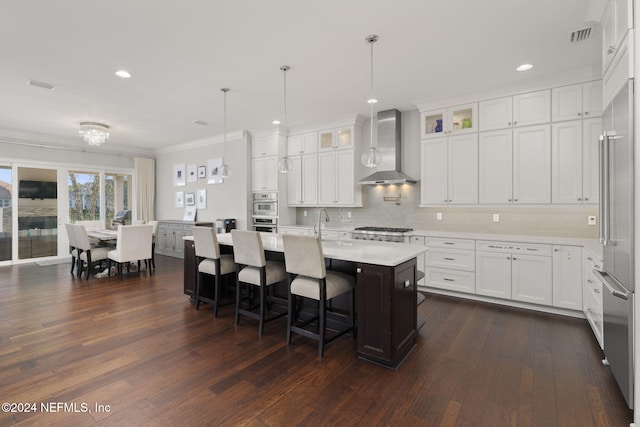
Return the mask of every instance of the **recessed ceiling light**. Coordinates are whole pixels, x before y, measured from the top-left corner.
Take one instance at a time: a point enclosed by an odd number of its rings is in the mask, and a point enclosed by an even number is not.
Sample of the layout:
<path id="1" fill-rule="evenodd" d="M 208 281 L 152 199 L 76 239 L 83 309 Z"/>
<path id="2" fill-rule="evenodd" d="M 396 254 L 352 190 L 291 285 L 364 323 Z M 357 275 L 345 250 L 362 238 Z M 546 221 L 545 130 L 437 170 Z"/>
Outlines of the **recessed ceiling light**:
<path id="1" fill-rule="evenodd" d="M 193 123 L 197 125 L 205 126 L 209 125 L 209 123 L 205 121 L 197 120 L 193 121 Z"/>
<path id="2" fill-rule="evenodd" d="M 525 71 L 529 70 L 533 68 L 533 65 L 531 64 L 522 64 L 515 69 L 518 71 Z"/>
<path id="3" fill-rule="evenodd" d="M 122 78 L 130 78 L 131 76 L 131 75 L 128 71 L 124 70 L 119 70 L 115 72 L 115 75 Z"/>
<path id="4" fill-rule="evenodd" d="M 272 124 L 277 125 L 279 125 L 281 122 L 280 121 L 276 119 L 277 120 L 273 120 L 272 123 Z"/>

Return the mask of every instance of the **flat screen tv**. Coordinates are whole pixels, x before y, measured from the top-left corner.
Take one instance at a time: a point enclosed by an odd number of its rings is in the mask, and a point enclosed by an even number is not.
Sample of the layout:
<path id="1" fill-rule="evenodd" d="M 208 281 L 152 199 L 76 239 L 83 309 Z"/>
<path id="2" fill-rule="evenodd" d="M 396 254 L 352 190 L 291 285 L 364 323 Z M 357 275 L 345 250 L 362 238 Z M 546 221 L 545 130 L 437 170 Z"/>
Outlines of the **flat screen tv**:
<path id="1" fill-rule="evenodd" d="M 21 180 L 19 184 L 19 191 L 18 198 L 43 199 L 57 199 L 57 182 L 50 182 L 26 180 Z"/>

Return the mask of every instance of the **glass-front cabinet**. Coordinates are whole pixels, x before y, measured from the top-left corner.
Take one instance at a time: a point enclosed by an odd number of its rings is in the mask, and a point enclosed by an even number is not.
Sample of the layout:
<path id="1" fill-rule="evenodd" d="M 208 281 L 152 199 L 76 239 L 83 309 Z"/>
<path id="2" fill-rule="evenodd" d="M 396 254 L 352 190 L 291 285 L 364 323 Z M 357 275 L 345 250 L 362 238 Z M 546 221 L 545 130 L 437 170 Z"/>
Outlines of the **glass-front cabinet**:
<path id="1" fill-rule="evenodd" d="M 443 109 L 424 112 L 421 115 L 421 134 L 422 138 L 429 138 L 450 135 L 477 132 L 478 128 L 477 117 L 477 103 L 471 103 Z"/>
<path id="2" fill-rule="evenodd" d="M 337 149 L 342 149 L 353 148 L 353 127 L 343 127 L 341 128 L 329 129 L 319 132 L 319 150 L 321 151 Z"/>

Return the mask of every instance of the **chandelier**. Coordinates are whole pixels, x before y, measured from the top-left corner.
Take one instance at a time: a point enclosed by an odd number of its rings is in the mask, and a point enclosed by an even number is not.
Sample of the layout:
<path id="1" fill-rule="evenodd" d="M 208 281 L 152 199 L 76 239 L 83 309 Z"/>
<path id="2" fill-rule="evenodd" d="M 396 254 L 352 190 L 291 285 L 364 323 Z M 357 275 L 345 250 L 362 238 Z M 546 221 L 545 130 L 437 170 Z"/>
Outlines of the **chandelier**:
<path id="1" fill-rule="evenodd" d="M 100 146 L 108 140 L 109 136 L 109 126 L 100 123 L 90 122 L 82 122 L 80 124 L 79 135 L 82 136 L 84 141 L 90 145 L 95 146 Z"/>

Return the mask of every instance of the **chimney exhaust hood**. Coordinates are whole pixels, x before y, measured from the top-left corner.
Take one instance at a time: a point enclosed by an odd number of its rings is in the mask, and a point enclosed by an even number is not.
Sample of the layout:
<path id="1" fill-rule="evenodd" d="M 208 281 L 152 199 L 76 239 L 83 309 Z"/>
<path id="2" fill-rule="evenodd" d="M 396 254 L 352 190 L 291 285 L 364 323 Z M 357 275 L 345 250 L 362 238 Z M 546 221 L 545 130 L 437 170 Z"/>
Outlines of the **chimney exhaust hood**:
<path id="1" fill-rule="evenodd" d="M 362 179 L 357 183 L 365 185 L 417 183 L 418 182 L 401 171 L 401 113 L 396 109 L 381 111 L 377 113 L 377 146 L 381 159 L 378 171 Z"/>

